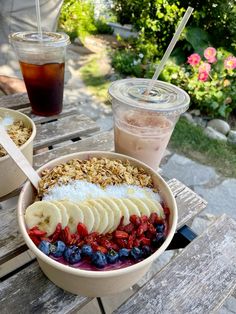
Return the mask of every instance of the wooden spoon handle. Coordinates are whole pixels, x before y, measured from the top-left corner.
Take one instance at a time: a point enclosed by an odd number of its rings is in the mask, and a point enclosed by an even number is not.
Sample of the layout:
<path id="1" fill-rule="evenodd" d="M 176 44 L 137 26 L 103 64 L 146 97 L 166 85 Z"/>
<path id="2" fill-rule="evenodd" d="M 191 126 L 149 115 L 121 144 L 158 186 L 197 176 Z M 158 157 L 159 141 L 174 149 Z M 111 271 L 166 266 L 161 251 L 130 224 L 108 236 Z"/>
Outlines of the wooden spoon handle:
<path id="1" fill-rule="evenodd" d="M 40 179 L 40 177 L 38 174 L 33 168 L 29 162 L 20 150 L 15 144 L 9 136 L 2 125 L 0 123 L 0 143 L 14 161 L 19 168 L 20 168 L 30 181 L 37 190 L 38 190 L 38 183 Z"/>

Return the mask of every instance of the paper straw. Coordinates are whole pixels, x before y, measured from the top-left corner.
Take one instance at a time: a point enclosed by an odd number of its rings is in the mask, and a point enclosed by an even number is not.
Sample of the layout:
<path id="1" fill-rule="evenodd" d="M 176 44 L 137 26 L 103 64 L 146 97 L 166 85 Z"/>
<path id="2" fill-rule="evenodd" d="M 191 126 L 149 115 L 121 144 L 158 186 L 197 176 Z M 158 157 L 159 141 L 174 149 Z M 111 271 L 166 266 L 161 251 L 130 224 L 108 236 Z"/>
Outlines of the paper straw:
<path id="1" fill-rule="evenodd" d="M 41 40 L 43 39 L 42 32 L 41 22 L 40 7 L 39 0 L 35 0 L 36 10 L 36 15 L 37 21 L 38 31 L 39 39 Z"/>
<path id="2" fill-rule="evenodd" d="M 158 66 L 157 67 L 155 72 L 152 78 L 152 80 L 146 90 L 145 95 L 148 95 L 152 89 L 154 85 L 155 82 L 159 76 L 169 57 L 180 36 L 180 35 L 188 21 L 194 9 L 192 7 L 188 7 L 188 8 L 179 24 L 177 29 L 169 45 Z"/>

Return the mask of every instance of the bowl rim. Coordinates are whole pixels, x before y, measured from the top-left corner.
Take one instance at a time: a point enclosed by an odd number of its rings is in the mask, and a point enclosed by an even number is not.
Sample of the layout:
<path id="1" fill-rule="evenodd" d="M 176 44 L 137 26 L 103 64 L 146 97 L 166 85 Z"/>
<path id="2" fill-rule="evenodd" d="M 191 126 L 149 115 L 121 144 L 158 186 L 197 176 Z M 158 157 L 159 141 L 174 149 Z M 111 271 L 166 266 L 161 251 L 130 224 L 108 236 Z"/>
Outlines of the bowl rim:
<path id="1" fill-rule="evenodd" d="M 158 179 L 168 192 L 169 195 L 173 204 L 173 222 L 166 239 L 162 245 L 151 255 L 145 259 L 130 266 L 118 269 L 110 270 L 101 270 L 97 271 L 91 270 L 85 270 L 77 268 L 71 267 L 70 265 L 66 265 L 59 262 L 46 255 L 40 251 L 30 238 L 26 230 L 26 227 L 24 219 L 24 215 L 22 205 L 24 204 L 23 199 L 24 194 L 31 184 L 29 181 L 25 183 L 20 193 L 17 206 L 17 210 L 18 224 L 22 235 L 29 249 L 33 251 L 37 258 L 39 258 L 44 262 L 50 266 L 68 274 L 82 277 L 95 278 L 105 278 L 114 277 L 122 275 L 126 273 L 130 273 L 134 272 L 140 268 L 150 265 L 155 259 L 163 253 L 170 243 L 173 237 L 177 227 L 177 222 L 178 216 L 177 205 L 175 199 L 171 190 L 168 185 L 162 177 L 153 169 L 142 162 L 138 160 L 131 157 L 113 152 L 101 151 L 82 151 L 80 152 L 65 155 L 52 160 L 46 163 L 36 171 L 40 174 L 46 167 L 50 168 L 50 164 L 59 164 L 59 162 L 65 162 L 65 159 L 68 160 L 75 158 L 79 158 L 79 155 L 85 154 L 90 155 L 97 155 L 97 157 L 101 157 L 103 153 L 104 154 L 114 159 L 121 157 L 129 160 L 132 162 L 134 162 L 146 170 L 153 175 L 158 177 Z"/>
<path id="2" fill-rule="evenodd" d="M 10 113 L 13 112 L 18 115 L 20 116 L 18 117 L 22 116 L 27 120 L 28 120 L 31 125 L 32 131 L 31 135 L 30 136 L 26 142 L 18 148 L 22 151 L 30 142 L 32 142 L 36 135 L 36 126 L 33 120 L 25 114 L 17 110 L 10 109 L 2 107 L 0 107 L 0 112 L 3 111 L 9 111 Z M 0 158 L 0 162 L 5 160 L 9 158 L 10 158 L 9 154 L 6 155 Z"/>

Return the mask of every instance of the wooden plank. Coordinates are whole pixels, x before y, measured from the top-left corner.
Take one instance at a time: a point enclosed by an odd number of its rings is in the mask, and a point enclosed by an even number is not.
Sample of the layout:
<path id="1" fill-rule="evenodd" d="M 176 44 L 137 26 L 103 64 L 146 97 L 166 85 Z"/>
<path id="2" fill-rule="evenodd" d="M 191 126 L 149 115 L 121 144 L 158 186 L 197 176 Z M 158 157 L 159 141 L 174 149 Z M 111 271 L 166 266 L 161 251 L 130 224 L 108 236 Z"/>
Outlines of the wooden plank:
<path id="1" fill-rule="evenodd" d="M 3 96 L 0 97 L 0 107 L 3 107 L 11 109 L 17 109 L 29 107 L 30 105 L 27 93 L 17 93 L 15 94 L 14 94 Z"/>
<path id="2" fill-rule="evenodd" d="M 31 118 L 35 123 L 36 124 L 48 122 L 54 120 L 59 119 L 63 117 L 77 115 L 78 113 L 78 106 L 74 105 L 66 105 L 68 106 L 64 106 L 63 111 L 58 115 L 56 115 L 48 117 L 34 115 L 31 111 L 31 108 L 26 108 L 18 110 Z"/>
<path id="3" fill-rule="evenodd" d="M 36 169 L 38 168 L 49 161 L 61 156 L 81 151 L 92 150 L 110 151 L 114 149 L 113 138 L 113 132 L 103 132 L 85 139 L 84 140 L 80 140 L 78 141 L 65 146 L 50 150 L 46 152 L 38 154 L 34 156 L 34 168 Z"/>
<path id="4" fill-rule="evenodd" d="M 81 296 L 77 296 L 66 292 L 56 286 L 50 281 L 46 277 L 39 268 L 37 261 L 32 263 L 32 264 L 2 282 L 0 286 L 0 303 L 1 313 L 4 314 L 32 313 L 37 314 L 55 313 L 60 314 L 70 313 L 80 308 L 90 301 L 91 298 Z"/>
<path id="5" fill-rule="evenodd" d="M 179 228 L 185 224 L 193 218 L 207 206 L 207 201 L 206 201 L 189 188 L 182 183 L 176 179 L 172 179 L 167 182 L 175 197 L 178 209 L 178 221 L 177 228 Z"/>
<path id="6" fill-rule="evenodd" d="M 54 122 L 37 125 L 37 133 L 34 142 L 34 148 L 35 150 L 65 141 L 67 140 L 76 138 L 82 135 L 88 134 L 95 131 L 99 130 L 99 128 L 94 121 L 82 114 L 80 115 L 76 115 L 72 117 L 71 116 L 62 118 Z"/>
<path id="7" fill-rule="evenodd" d="M 127 313 L 151 314 L 161 313 L 165 314 L 174 313 L 189 313 L 193 314 L 208 313 L 212 313 L 220 307 L 229 294 L 233 293 L 236 283 L 236 248 L 236 223 L 233 219 L 223 215 L 212 224 L 201 236 L 196 239 L 188 246 L 181 253 L 150 281 L 116 311 L 113 313 Z"/>
<path id="8" fill-rule="evenodd" d="M 16 210 L 16 208 L 6 208 L 4 209 L 0 209 L 0 265 L 9 260 L 13 257 L 28 249 L 27 248 L 25 244 L 22 237 L 18 229 Z"/>

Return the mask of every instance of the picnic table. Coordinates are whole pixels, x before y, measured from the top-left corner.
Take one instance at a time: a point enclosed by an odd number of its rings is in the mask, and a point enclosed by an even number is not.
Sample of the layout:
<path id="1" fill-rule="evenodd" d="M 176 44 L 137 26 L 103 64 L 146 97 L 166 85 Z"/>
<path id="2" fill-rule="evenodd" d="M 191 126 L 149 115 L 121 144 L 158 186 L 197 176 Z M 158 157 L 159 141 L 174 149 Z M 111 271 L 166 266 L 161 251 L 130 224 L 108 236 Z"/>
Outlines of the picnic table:
<path id="1" fill-rule="evenodd" d="M 198 237 L 188 226 L 194 217 L 200 213 L 206 206 L 207 202 L 194 192 L 176 179 L 174 178 L 167 182 L 176 199 L 179 214 L 177 230 L 176 234 L 168 249 L 183 249 L 163 268 L 158 270 L 155 262 L 148 273 L 130 290 L 124 303 L 115 309 L 114 313 L 211 313 L 219 309 L 226 299 L 235 291 L 236 279 L 236 222 L 223 214 Z M 16 203 L 20 189 L 0 199 L 0 313 L 70 313 L 83 309 L 85 305 L 92 301 L 92 298 L 74 295 L 64 291 L 50 282 L 40 269 L 36 260 L 25 244 L 18 229 L 16 214 Z M 63 155 L 79 151 L 92 150 L 100 150 L 109 151 L 113 150 L 113 132 L 100 132 L 96 123 L 86 116 L 78 113 L 76 106 L 68 104 L 60 115 L 51 117 L 43 117 L 35 116 L 31 113 L 27 94 L 16 94 L 0 97 L 0 107 L 19 110 L 32 118 L 36 124 L 37 134 L 34 143 L 34 167 L 37 168 L 50 160 Z M 106 298 L 97 298 L 99 313 L 106 313 Z"/>

